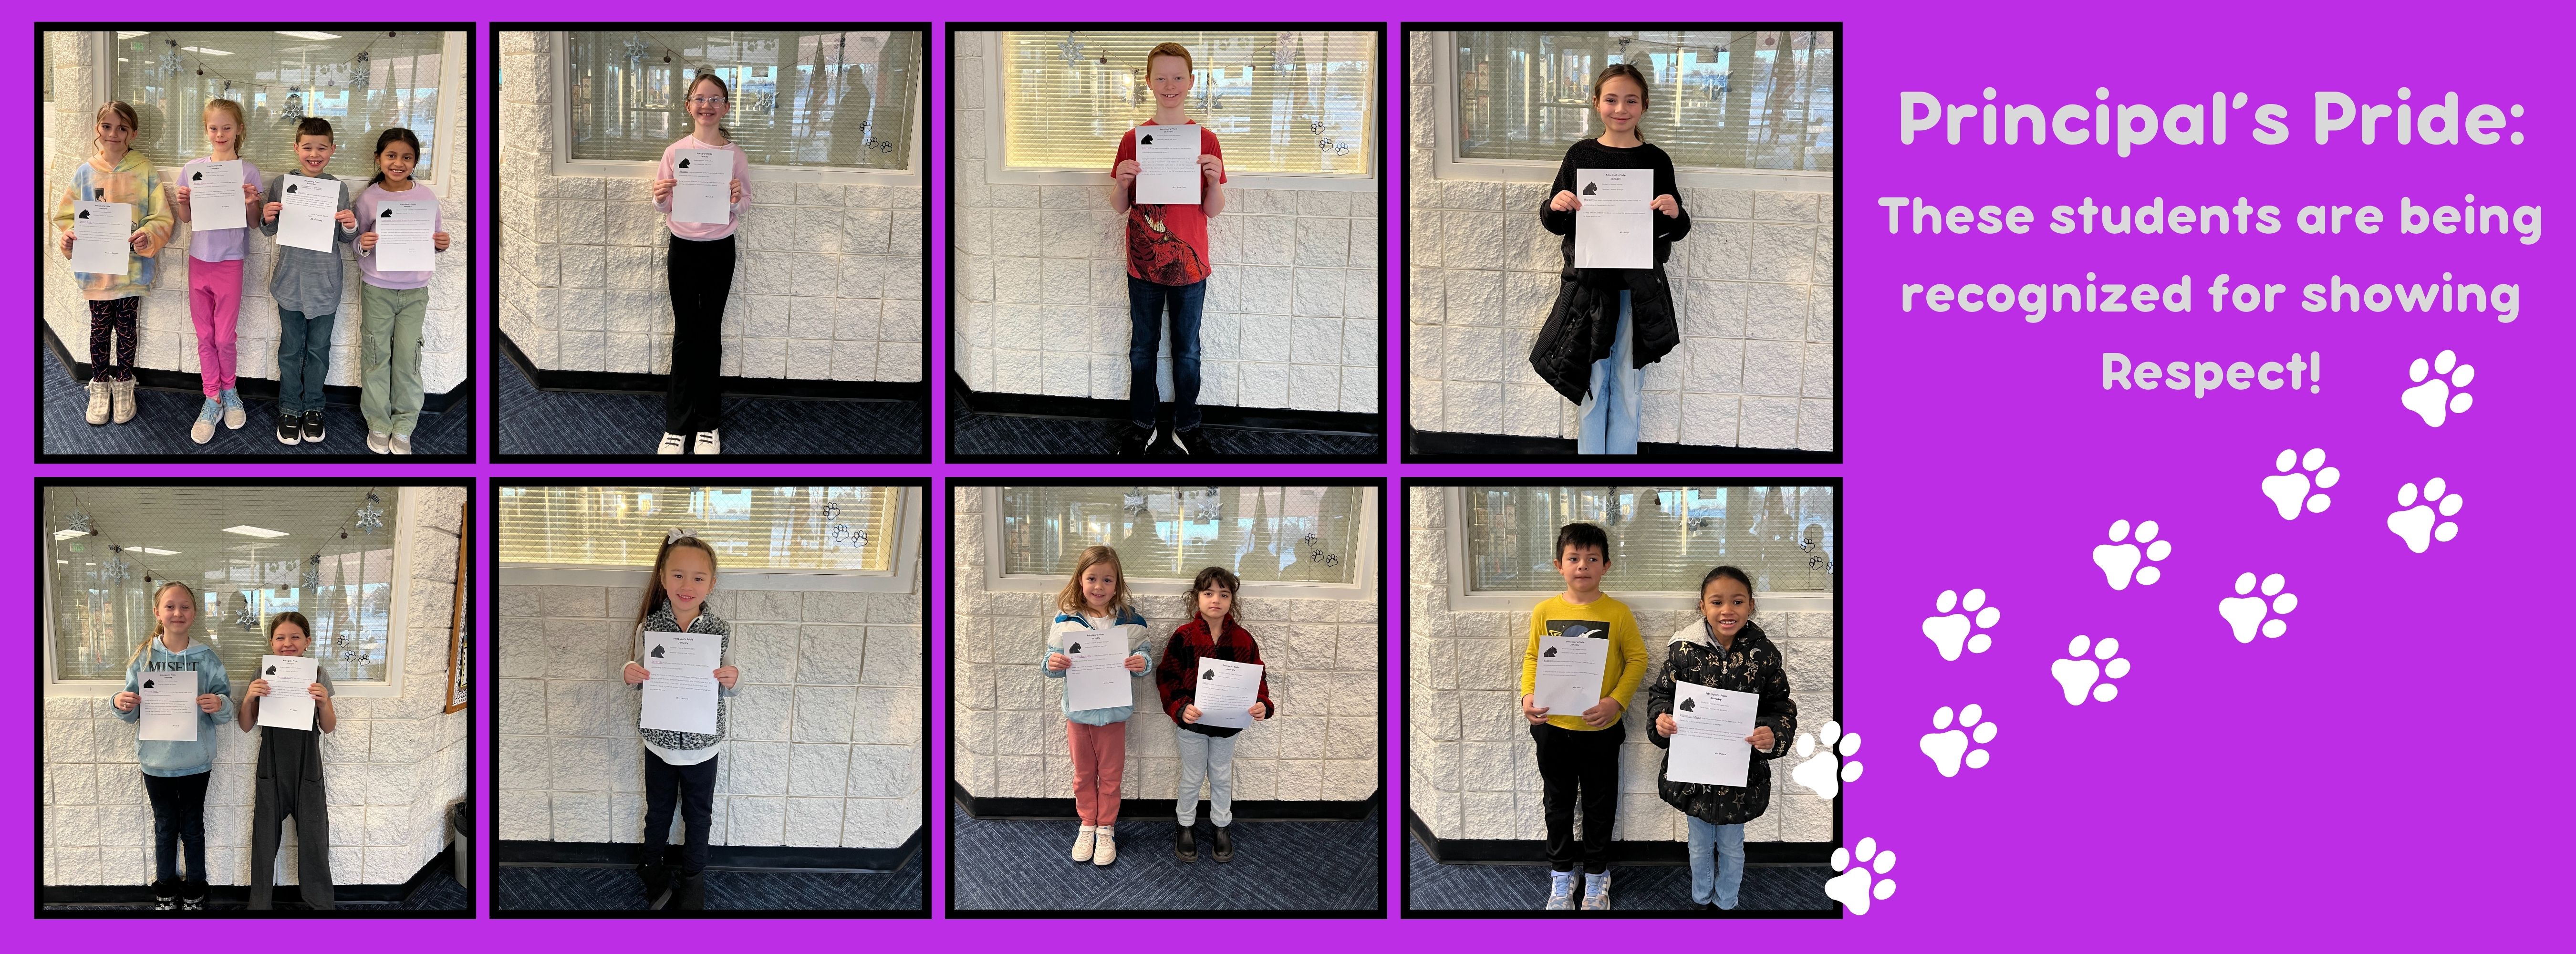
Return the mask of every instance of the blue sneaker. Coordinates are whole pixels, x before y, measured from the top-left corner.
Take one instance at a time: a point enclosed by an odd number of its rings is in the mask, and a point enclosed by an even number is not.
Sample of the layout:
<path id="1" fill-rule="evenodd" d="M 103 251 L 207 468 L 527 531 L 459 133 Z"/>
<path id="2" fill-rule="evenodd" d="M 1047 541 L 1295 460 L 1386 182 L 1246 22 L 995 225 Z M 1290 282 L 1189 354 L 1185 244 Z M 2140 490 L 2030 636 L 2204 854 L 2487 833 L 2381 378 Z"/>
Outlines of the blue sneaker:
<path id="1" fill-rule="evenodd" d="M 1577 909 L 1574 897 L 1578 875 L 1572 871 L 1552 871 L 1551 876 L 1551 892 L 1543 909 L 1548 910 L 1573 910 Z"/>
<path id="2" fill-rule="evenodd" d="M 208 396 L 201 407 L 201 411 L 191 429 L 190 434 L 193 441 L 201 445 L 209 443 L 215 431 L 215 425 L 224 415 L 223 403 L 217 398 Z"/>
<path id="3" fill-rule="evenodd" d="M 223 422 L 226 428 L 238 430 L 246 424 L 246 411 L 236 389 L 227 388 L 221 391 L 220 396 Z"/>

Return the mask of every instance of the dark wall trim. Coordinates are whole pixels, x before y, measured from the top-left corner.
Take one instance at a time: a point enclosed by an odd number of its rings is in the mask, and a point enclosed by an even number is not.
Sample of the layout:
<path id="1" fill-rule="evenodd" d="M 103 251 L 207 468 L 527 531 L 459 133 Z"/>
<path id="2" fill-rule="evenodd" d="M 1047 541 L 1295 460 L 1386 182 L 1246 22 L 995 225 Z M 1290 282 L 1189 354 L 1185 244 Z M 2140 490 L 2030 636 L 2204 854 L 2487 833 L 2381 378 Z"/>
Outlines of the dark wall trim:
<path id="1" fill-rule="evenodd" d="M 1031 798 L 977 797 L 969 794 L 953 780 L 949 784 L 950 799 L 974 819 L 982 820 L 1077 820 L 1073 798 Z M 1237 820 L 1357 820 L 1367 818 L 1378 800 L 1374 797 L 1350 801 L 1236 800 L 1231 807 Z M 1172 819 L 1175 804 L 1173 799 L 1121 799 L 1120 814 L 1126 816 Z"/>
<path id="2" fill-rule="evenodd" d="M 829 381 L 788 379 L 721 377 L 718 384 L 724 397 L 777 399 L 928 402 L 928 386 L 918 382 Z M 491 336 L 500 354 L 542 391 L 662 395 L 668 392 L 669 376 L 645 373 L 550 370 L 536 368 L 508 335 L 495 327 Z"/>
<path id="3" fill-rule="evenodd" d="M 950 407 L 971 412 L 1017 416 L 1125 421 L 1129 415 L 1127 402 L 1097 398 L 973 391 L 953 371 L 949 376 Z M 1383 435 L 1384 415 L 1353 412 L 1329 412 L 1202 405 L 1203 423 L 1220 427 L 1343 434 L 1370 437 Z"/>
<path id="4" fill-rule="evenodd" d="M 1549 863 L 1542 840 L 1441 839 L 1433 835 L 1426 824 L 1409 808 L 1404 812 L 1407 829 L 1434 861 L 1445 864 L 1542 865 Z M 1823 842 L 1745 842 L 1748 865 L 1827 865 L 1835 845 Z M 1611 863 L 1626 865 L 1674 866 L 1688 864 L 1686 843 L 1671 841 L 1613 841 Z"/>
<path id="5" fill-rule="evenodd" d="M 135 371 L 137 385 L 145 389 L 201 393 L 201 377 L 194 373 L 137 367 Z M 43 337 L 42 344 L 62 367 L 68 369 L 75 380 L 86 382 L 90 373 L 89 364 L 76 359 L 46 321 L 38 320 L 37 325 Z M 468 376 L 449 392 L 425 394 L 423 409 L 424 413 L 442 413 L 468 401 L 472 395 L 474 380 L 469 369 Z M 277 385 L 274 380 L 242 376 L 237 378 L 237 390 L 246 399 L 273 403 L 277 398 Z M 355 407 L 359 402 L 361 389 L 353 386 L 327 385 L 325 391 L 326 403 Z"/>
<path id="6" fill-rule="evenodd" d="M 427 862 L 404 883 L 379 885 L 341 884 L 334 886 L 335 900 L 342 902 L 407 902 L 432 879 L 452 877 L 453 842 Z M 149 885 L 49 886 L 40 889 L 40 904 L 100 905 L 111 904 L 150 904 L 153 900 Z M 247 905 L 249 887 L 242 885 L 209 886 L 210 902 L 227 905 Z M 303 900 L 292 885 L 279 885 L 273 899 L 283 905 L 300 908 Z"/>
<path id="7" fill-rule="evenodd" d="M 859 872 L 880 873 L 896 871 L 921 850 L 925 832 L 918 828 L 904 843 L 896 848 L 812 848 L 757 846 L 710 846 L 709 868 L 731 871 Z M 633 843 L 570 842 L 504 840 L 497 843 L 494 858 L 499 867 L 628 867 L 642 861 L 642 845 Z M 680 846 L 669 845 L 674 861 Z"/>
<path id="8" fill-rule="evenodd" d="M 1552 457 L 1593 461 L 1609 459 L 1602 457 L 1577 457 L 1577 442 L 1571 439 L 1406 430 L 1406 458 L 1408 462 L 1515 462 Z M 1744 448 L 1641 442 L 1636 460 L 1654 461 L 1659 460 L 1725 463 L 1839 463 L 1838 456 L 1832 452 L 1785 449 Z"/>

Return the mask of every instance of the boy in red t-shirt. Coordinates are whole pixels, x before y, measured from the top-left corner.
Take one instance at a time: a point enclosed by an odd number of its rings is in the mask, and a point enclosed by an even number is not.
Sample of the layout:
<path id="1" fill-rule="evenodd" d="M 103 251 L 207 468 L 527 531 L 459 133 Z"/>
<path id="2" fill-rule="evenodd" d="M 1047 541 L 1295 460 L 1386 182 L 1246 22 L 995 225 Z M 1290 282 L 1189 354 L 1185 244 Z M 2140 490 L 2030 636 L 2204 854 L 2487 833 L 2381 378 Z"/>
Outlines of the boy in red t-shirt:
<path id="1" fill-rule="evenodd" d="M 1190 122 L 1182 107 L 1195 84 L 1191 53 L 1180 44 L 1165 42 L 1148 52 L 1149 82 L 1157 107 L 1151 123 L 1131 129 L 1122 139 L 1113 164 L 1112 209 L 1125 213 L 1131 320 L 1130 422 L 1120 440 L 1120 454 L 1142 455 L 1165 446 L 1182 455 L 1213 453 L 1201 429 L 1199 327 L 1211 260 L 1208 247 L 1207 220 L 1219 214 L 1225 205 L 1223 159 L 1216 134 Z M 1140 132 L 1151 135 L 1166 125 L 1197 128 L 1202 191 L 1200 205 L 1132 202 L 1138 172 L 1136 140 Z M 1163 313 L 1171 314 L 1174 402 L 1172 431 L 1158 432 L 1156 367 Z"/>

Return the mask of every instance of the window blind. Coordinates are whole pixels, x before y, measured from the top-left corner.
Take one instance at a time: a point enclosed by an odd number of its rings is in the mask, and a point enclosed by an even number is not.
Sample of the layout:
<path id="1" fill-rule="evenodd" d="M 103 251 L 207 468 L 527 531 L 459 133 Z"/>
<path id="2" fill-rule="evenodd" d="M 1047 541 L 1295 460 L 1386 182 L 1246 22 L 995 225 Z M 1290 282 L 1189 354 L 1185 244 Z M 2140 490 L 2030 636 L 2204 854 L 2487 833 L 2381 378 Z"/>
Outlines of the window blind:
<path id="1" fill-rule="evenodd" d="M 1084 548 L 1105 543 L 1118 551 L 1123 572 L 1131 579 L 1191 580 L 1206 566 L 1224 566 L 1248 582 L 1294 582 L 1346 584 L 1357 580 L 1365 488 L 1341 486 L 1228 487 L 1100 487 L 1042 486 L 1000 488 L 1003 572 L 1070 578 Z"/>
<path id="2" fill-rule="evenodd" d="M 745 569 L 886 571 L 891 568 L 903 488 L 796 486 L 736 487 L 501 487 L 499 529 L 502 562 L 650 570 L 670 529 L 688 528 L 717 551 L 719 573 Z"/>
<path id="3" fill-rule="evenodd" d="M 1368 176 L 1373 170 L 1378 35 L 1370 31 L 1084 31 L 1000 33 L 1005 165 L 1014 169 L 1060 169 L 1107 173 L 1126 130 L 1151 119 L 1156 107 L 1146 83 L 1148 50 L 1163 42 L 1178 42 L 1190 49 L 1196 81 L 1186 109 L 1191 119 L 1218 135 L 1229 175 L 1257 173 Z"/>
<path id="4" fill-rule="evenodd" d="M 340 179 L 362 182 L 377 174 L 372 151 L 378 133 L 396 125 L 411 129 L 422 144 L 415 177 L 430 182 L 435 171 L 445 34 L 435 32 L 381 31 L 336 34 L 325 31 L 121 31 L 111 35 L 110 95 L 135 107 L 142 123 L 133 146 L 159 165 L 174 166 L 209 153 L 202 122 L 206 102 L 229 97 L 244 107 L 247 128 L 239 150 L 267 177 L 294 169 L 295 128 L 306 115 L 330 121 L 338 150 L 325 169 Z M 92 131 L 86 127 L 75 135 L 86 142 Z"/>
<path id="5" fill-rule="evenodd" d="M 1569 31 L 1464 31 L 1456 33 L 1453 66 L 1457 154 L 1462 159 L 1561 161 L 1572 143 L 1599 135 L 1603 128 L 1591 105 L 1592 82 L 1600 70 L 1613 63 L 1635 64 L 1649 79 L 1649 103 L 1640 127 L 1641 138 L 1666 150 L 1677 167 L 1827 171 L 1836 168 L 1834 63 L 1837 53 L 1835 33 L 1818 31 L 1654 31 L 1613 33 Z"/>
<path id="6" fill-rule="evenodd" d="M 901 170 L 910 168 L 923 36 L 919 32 L 861 31 L 822 33 L 740 31 L 670 32 L 567 32 L 565 48 L 569 71 L 570 156 L 576 160 L 658 161 L 667 147 L 694 128 L 684 100 L 701 70 L 714 72 L 728 84 L 729 111 L 723 124 L 754 165 Z"/>
<path id="7" fill-rule="evenodd" d="M 1471 588 L 1476 591 L 1561 592 L 1565 583 L 1552 567 L 1556 534 L 1565 523 L 1590 522 L 1602 527 L 1609 537 L 1612 566 L 1601 582 L 1604 591 L 1696 591 L 1707 572 L 1717 565 L 1734 565 L 1748 572 L 1758 593 L 1832 592 L 1837 544 L 1833 487 L 1472 487 L 1462 488 L 1470 518 L 1467 535 Z"/>

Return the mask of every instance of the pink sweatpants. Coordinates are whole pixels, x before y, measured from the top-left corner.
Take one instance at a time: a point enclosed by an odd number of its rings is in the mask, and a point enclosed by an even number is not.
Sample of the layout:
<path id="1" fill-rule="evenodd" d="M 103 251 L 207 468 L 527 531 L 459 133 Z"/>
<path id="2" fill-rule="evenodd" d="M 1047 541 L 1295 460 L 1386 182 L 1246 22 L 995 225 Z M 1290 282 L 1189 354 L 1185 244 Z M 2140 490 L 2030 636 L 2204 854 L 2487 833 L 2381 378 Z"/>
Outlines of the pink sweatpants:
<path id="1" fill-rule="evenodd" d="M 1122 721 L 1096 727 L 1068 720 L 1068 744 L 1074 767 L 1074 795 L 1081 824 L 1088 826 L 1113 825 L 1119 812 L 1125 747 L 1126 723 Z"/>
<path id="2" fill-rule="evenodd" d="M 188 263 L 188 299 L 198 347 L 202 391 L 210 398 L 235 387 L 237 325 L 244 261 L 239 259 L 222 262 L 207 262 L 189 258 Z"/>

